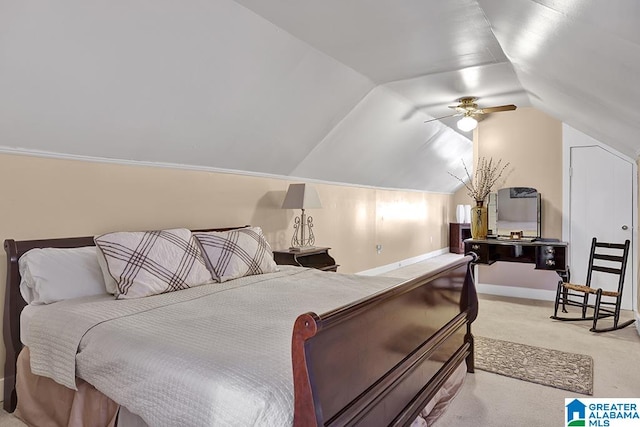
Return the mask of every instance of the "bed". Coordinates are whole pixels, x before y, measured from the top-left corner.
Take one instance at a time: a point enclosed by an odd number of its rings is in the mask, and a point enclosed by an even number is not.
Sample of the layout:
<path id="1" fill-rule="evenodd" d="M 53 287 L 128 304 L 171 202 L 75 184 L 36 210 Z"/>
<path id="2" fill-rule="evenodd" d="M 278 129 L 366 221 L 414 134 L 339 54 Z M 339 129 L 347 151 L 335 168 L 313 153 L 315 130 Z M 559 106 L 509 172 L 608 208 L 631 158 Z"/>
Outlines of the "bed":
<path id="1" fill-rule="evenodd" d="M 133 317 L 136 325 L 158 322 L 158 316 L 175 316 L 184 300 L 195 301 L 202 306 L 215 306 L 228 317 L 238 316 L 232 321 L 258 334 L 229 345 L 242 352 L 251 363 L 243 370 L 254 388 L 267 397 L 268 405 L 279 402 L 275 409 L 287 423 L 299 426 L 326 425 L 411 425 L 434 399 L 453 375 L 463 369 L 473 373 L 473 338 L 470 327 L 477 314 L 477 299 L 472 276 L 472 256 L 466 257 L 423 276 L 399 283 L 391 282 L 389 278 L 364 278 L 295 267 L 281 268 L 281 272 L 229 281 L 210 289 L 205 286 L 144 299 L 143 308 L 133 308 L 122 317 Z M 32 248 L 74 248 L 94 245 L 94 236 L 86 237 L 22 241 L 6 240 L 7 264 L 7 282 L 5 299 L 4 340 L 6 349 L 4 409 L 11 412 L 17 405 L 16 378 L 18 356 L 22 349 L 20 316 L 26 304 L 19 290 L 20 278 L 18 259 Z M 99 319 L 82 331 L 73 372 L 116 401 L 111 389 L 123 388 L 118 382 L 111 383 L 113 372 L 104 373 L 104 366 L 91 367 L 91 360 L 117 346 L 119 338 L 109 342 L 123 318 Z M 280 301 L 310 300 L 309 306 L 323 308 L 317 311 L 290 312 L 284 323 L 262 316 L 271 307 L 265 301 L 273 296 Z M 86 306 L 75 308 L 76 301 L 46 305 L 38 310 L 44 328 L 63 312 L 86 311 Z M 249 299 L 259 298 L 260 304 L 241 316 L 224 311 L 229 305 L 223 298 L 246 301 L 246 290 L 255 288 Z M 286 341 L 273 357 L 264 345 L 257 351 L 252 339 L 259 335 L 274 341 L 282 339 L 279 329 L 288 331 Z M 116 306 L 126 311 L 135 306 L 128 301 L 105 300 L 95 297 L 88 302 L 108 314 Z M 185 388 L 184 393 L 170 398 L 178 408 L 157 424 L 176 414 L 167 425 L 177 425 L 185 414 L 179 407 L 181 396 L 196 394 Z M 193 351 L 203 353 L 207 374 L 198 373 L 199 378 L 215 374 L 217 361 L 210 363 L 211 347 L 204 346 Z M 234 402 L 246 399 L 234 382 L 215 396 L 234 396 Z M 252 397 L 248 401 L 259 402 L 258 424 L 279 425 L 261 417 L 270 410 L 263 409 L 263 400 Z M 156 353 L 164 355 L 163 343 L 151 341 Z M 167 328 L 167 336 L 177 336 L 176 342 L 184 332 Z M 286 303 L 275 311 L 295 310 L 296 305 Z M 286 368 L 271 369 L 272 358 L 276 364 L 286 360 Z M 139 409 L 121 404 L 138 416 L 148 408 Z M 205 425 L 204 418 L 195 417 L 189 425 Z M 322 302 L 326 294 L 345 295 L 330 300 Z M 188 377 L 190 373 L 178 372 L 177 377 Z M 224 336 L 238 334 L 236 329 L 230 330 Z M 191 354 L 176 355 L 190 361 Z M 184 405 L 194 406 L 193 400 Z"/>

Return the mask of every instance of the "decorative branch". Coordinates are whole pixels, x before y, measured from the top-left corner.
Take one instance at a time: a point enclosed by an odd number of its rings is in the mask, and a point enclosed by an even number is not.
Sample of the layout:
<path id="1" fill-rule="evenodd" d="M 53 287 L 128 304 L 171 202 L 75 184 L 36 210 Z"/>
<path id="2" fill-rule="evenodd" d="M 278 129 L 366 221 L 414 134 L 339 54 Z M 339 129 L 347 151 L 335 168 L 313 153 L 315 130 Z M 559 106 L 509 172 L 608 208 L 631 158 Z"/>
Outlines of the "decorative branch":
<path id="1" fill-rule="evenodd" d="M 468 192 L 467 194 L 477 202 L 483 202 L 491 191 L 493 187 L 502 175 L 505 169 L 509 166 L 508 162 L 503 165 L 501 159 L 494 163 L 492 157 L 488 160 L 484 157 L 480 158 L 474 171 L 473 178 L 469 172 L 464 160 L 462 161 L 467 178 L 467 181 L 449 172 L 449 174 L 464 184 Z"/>

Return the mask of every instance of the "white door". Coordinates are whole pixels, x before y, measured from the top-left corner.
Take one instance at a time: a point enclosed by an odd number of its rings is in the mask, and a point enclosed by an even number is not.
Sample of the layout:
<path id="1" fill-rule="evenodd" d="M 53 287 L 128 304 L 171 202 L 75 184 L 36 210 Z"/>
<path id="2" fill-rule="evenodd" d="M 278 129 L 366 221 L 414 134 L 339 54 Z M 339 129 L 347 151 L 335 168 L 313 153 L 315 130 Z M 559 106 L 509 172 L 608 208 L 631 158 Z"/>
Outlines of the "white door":
<path id="1" fill-rule="evenodd" d="M 570 180 L 570 261 L 571 283 L 585 283 L 591 241 L 593 237 L 606 242 L 623 243 L 627 238 L 633 242 L 633 168 L 630 162 L 598 146 L 571 147 L 570 154 L 571 173 Z M 634 298 L 633 299 L 632 265 L 633 257 L 630 252 L 627 268 L 623 293 L 622 308 L 632 310 Z M 593 275 L 592 286 L 613 290 L 617 289 L 617 282 L 610 274 Z"/>

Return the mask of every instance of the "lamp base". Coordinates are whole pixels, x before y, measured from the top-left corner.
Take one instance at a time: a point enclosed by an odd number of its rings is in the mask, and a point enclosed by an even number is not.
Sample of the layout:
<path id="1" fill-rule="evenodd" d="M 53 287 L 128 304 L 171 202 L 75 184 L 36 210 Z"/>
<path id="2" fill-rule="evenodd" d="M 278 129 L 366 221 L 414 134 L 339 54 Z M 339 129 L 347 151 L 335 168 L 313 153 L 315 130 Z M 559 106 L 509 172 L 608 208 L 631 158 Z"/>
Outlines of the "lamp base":
<path id="1" fill-rule="evenodd" d="M 315 238 L 313 232 L 313 217 L 305 215 L 305 210 L 303 209 L 300 217 L 296 217 L 294 221 L 294 233 L 291 242 L 290 250 L 297 250 L 294 248 L 307 248 L 314 249 Z"/>

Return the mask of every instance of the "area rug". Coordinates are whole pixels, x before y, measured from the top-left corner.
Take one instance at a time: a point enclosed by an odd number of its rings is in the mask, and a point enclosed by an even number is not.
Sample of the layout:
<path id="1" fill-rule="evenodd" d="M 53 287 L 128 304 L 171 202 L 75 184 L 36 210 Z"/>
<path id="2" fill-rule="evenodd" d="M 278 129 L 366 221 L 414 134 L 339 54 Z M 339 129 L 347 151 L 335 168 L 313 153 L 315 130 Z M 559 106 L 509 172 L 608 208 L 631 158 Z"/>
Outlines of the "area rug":
<path id="1" fill-rule="evenodd" d="M 588 395 L 593 395 L 593 360 L 591 356 L 554 350 L 494 339 L 475 336 L 474 342 L 475 348 L 475 367 L 478 369 L 526 381 Z"/>

